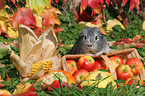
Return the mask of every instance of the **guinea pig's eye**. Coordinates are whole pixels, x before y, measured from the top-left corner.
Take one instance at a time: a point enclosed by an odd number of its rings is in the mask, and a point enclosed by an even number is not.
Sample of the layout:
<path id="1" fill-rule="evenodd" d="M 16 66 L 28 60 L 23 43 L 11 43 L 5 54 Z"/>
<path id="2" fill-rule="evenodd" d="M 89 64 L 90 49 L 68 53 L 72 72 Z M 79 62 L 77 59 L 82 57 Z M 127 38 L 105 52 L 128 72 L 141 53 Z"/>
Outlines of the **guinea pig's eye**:
<path id="1" fill-rule="evenodd" d="M 88 39 L 87 38 L 87 36 L 84 36 L 84 40 Z"/>
<path id="2" fill-rule="evenodd" d="M 98 36 L 95 36 L 95 40 L 98 40 Z"/>

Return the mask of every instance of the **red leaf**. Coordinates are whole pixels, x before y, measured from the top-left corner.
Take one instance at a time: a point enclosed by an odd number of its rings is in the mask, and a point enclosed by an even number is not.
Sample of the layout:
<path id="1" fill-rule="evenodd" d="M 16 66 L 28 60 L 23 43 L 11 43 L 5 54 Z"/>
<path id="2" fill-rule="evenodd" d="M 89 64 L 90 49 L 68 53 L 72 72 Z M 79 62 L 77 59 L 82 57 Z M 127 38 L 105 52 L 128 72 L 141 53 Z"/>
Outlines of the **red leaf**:
<path id="1" fill-rule="evenodd" d="M 89 22 L 92 20 L 93 16 L 88 15 L 87 12 L 83 10 L 82 14 L 81 12 L 80 14 L 79 12 L 75 10 L 75 15 L 78 21 L 82 21 Z"/>
<path id="2" fill-rule="evenodd" d="M 99 0 L 102 5 L 104 4 L 104 0 Z"/>
<path id="3" fill-rule="evenodd" d="M 115 0 L 115 2 L 118 4 L 116 5 L 120 5 L 120 0 Z"/>
<path id="4" fill-rule="evenodd" d="M 133 39 L 134 43 L 135 42 L 141 39 L 141 36 L 140 35 L 136 35 Z"/>
<path id="5" fill-rule="evenodd" d="M 6 85 L 0 84 L 0 89 Z"/>
<path id="6" fill-rule="evenodd" d="M 55 27 L 54 29 L 56 36 L 57 34 L 57 32 L 63 31 L 63 29 L 59 27 Z"/>
<path id="7" fill-rule="evenodd" d="M 88 5 L 88 0 L 81 0 L 81 4 L 80 9 L 81 9 L 80 13 L 82 13 L 82 11 L 86 9 Z"/>
<path id="8" fill-rule="evenodd" d="M 0 0 L 0 9 L 4 9 L 5 4 L 5 0 Z"/>
<path id="9" fill-rule="evenodd" d="M 15 0 L 11 0 L 13 3 L 15 6 Z"/>
<path id="10" fill-rule="evenodd" d="M 109 5 L 110 0 L 105 0 L 105 2 L 107 5 L 108 7 Z"/>
<path id="11" fill-rule="evenodd" d="M 22 7 L 23 8 L 18 8 L 18 12 L 14 13 L 12 19 L 11 17 L 13 26 L 14 27 L 16 31 L 18 24 L 19 23 L 23 24 L 29 27 L 33 27 L 32 26 L 36 27 L 36 21 L 33 15 L 33 13 L 31 9 L 30 8 Z"/>
<path id="12" fill-rule="evenodd" d="M 129 1 L 127 0 L 123 0 L 124 5 Z"/>
<path id="13" fill-rule="evenodd" d="M 40 37 L 43 32 L 44 32 L 46 31 L 41 28 L 37 28 L 39 27 L 33 29 L 33 30 L 37 37 Z"/>
<path id="14" fill-rule="evenodd" d="M 68 0 L 64 0 L 64 4 L 66 1 Z"/>
<path id="15" fill-rule="evenodd" d="M 55 0 L 55 1 L 58 5 L 59 0 Z"/>
<path id="16" fill-rule="evenodd" d="M 134 8 L 136 5 L 137 7 L 137 11 L 139 11 L 139 0 L 130 0 L 130 4 L 129 11 L 130 13 L 130 10 Z"/>
<path id="17" fill-rule="evenodd" d="M 93 9 L 94 9 L 99 6 L 99 3 L 102 3 L 98 0 L 88 0 L 88 6 L 89 6 Z"/>
<path id="18" fill-rule="evenodd" d="M 117 42 L 116 42 L 112 45 L 115 46 L 119 44 L 129 44 L 133 43 L 132 39 L 124 38 L 126 39 L 121 39 Z"/>
<path id="19" fill-rule="evenodd" d="M 145 44 L 145 40 L 142 40 L 139 42 Z"/>
<path id="20" fill-rule="evenodd" d="M 7 33 L 5 32 L 0 28 L 0 35 L 5 37 L 9 37 Z"/>

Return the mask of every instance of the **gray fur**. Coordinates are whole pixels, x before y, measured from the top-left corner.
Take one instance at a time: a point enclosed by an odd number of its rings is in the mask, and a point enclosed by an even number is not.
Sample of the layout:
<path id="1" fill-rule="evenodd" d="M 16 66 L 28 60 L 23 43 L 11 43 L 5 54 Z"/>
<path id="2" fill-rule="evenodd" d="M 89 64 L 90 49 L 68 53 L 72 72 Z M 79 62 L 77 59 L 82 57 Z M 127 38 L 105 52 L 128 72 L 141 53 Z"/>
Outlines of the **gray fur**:
<path id="1" fill-rule="evenodd" d="M 86 29 L 85 27 L 79 35 L 79 37 L 75 43 L 73 47 L 67 54 L 86 54 L 94 56 L 99 56 L 101 54 L 109 52 L 110 49 L 108 45 L 106 37 L 102 34 L 100 29 L 96 27 L 86 27 Z"/>

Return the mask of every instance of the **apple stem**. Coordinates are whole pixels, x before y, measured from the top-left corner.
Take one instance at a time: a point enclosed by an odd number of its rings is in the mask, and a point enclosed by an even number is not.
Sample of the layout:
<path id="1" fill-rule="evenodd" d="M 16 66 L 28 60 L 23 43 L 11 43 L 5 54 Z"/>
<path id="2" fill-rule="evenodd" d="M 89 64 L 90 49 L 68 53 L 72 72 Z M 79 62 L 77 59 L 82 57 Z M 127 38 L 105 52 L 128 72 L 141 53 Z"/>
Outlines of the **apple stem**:
<path id="1" fill-rule="evenodd" d="M 101 73 L 99 73 L 96 77 L 96 79 L 101 80 L 102 78 Z"/>
<path id="2" fill-rule="evenodd" d="M 128 65 L 132 68 L 136 68 L 130 64 Z"/>

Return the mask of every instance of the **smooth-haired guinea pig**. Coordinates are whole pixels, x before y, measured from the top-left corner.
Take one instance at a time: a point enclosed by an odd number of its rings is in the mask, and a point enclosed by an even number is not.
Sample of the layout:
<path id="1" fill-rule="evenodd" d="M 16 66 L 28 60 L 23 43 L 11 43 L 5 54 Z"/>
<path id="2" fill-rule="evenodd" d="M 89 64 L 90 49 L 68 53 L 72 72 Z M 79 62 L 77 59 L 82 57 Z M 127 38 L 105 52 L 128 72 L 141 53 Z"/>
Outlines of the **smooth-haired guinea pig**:
<path id="1" fill-rule="evenodd" d="M 86 27 L 86 29 L 85 27 L 79 35 L 79 37 L 72 48 L 67 54 L 86 54 L 95 56 L 99 56 L 101 54 L 109 52 L 110 49 L 108 45 L 106 37 L 104 36 L 99 28 L 95 27 Z"/>

